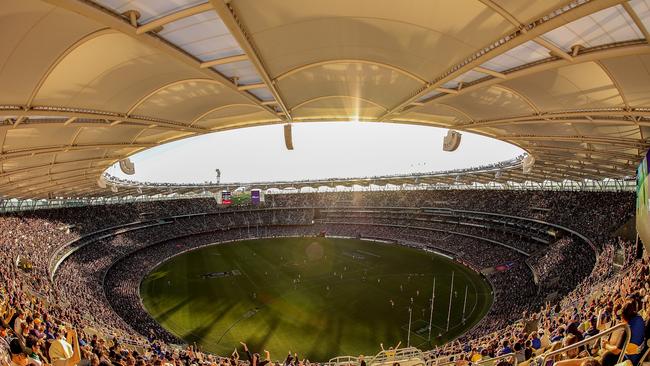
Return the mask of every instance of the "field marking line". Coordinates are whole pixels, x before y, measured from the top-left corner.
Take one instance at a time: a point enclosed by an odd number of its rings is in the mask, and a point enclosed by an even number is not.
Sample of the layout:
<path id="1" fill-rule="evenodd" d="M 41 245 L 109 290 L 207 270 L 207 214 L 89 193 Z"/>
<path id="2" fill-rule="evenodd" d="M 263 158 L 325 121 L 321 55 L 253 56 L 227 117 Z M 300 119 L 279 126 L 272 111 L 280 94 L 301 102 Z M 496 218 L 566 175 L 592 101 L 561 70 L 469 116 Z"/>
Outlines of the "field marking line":
<path id="1" fill-rule="evenodd" d="M 478 303 L 478 292 L 475 285 L 474 281 L 469 281 L 470 285 L 472 286 L 474 290 L 475 300 L 472 308 L 469 313 L 466 314 L 465 320 L 469 319 L 472 314 L 473 316 L 474 310 L 475 310 Z M 458 323 L 449 329 L 455 329 L 461 326 L 462 326 L 466 325 L 461 321 L 462 322 Z M 483 319 L 478 319 L 478 321 L 482 320 Z"/>
<path id="2" fill-rule="evenodd" d="M 377 254 L 362 250 L 355 250 L 360 253 L 369 255 L 377 258 L 381 258 L 381 256 Z"/>
<path id="3" fill-rule="evenodd" d="M 239 264 L 240 263 L 234 262 L 234 264 L 245 276 L 248 280 L 253 286 L 256 290 L 260 290 L 260 288 L 255 281 L 252 280 L 252 279 L 245 270 L 243 270 Z"/>
<path id="4" fill-rule="evenodd" d="M 248 319 L 253 317 L 257 312 L 262 311 L 260 310 L 259 310 L 254 313 L 250 316 L 246 316 L 250 313 L 251 310 L 248 311 L 241 316 L 226 329 L 218 339 L 216 344 L 219 344 L 225 335 L 229 333 L 231 329 L 235 327 L 238 323 L 244 319 Z"/>

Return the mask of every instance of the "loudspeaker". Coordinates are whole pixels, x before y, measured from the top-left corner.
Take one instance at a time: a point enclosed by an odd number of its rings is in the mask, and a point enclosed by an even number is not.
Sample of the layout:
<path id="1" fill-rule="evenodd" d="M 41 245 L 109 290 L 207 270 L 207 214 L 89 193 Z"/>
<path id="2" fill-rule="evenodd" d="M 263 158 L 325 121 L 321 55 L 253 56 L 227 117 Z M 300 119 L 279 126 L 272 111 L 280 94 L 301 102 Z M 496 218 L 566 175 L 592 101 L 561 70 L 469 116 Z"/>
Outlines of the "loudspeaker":
<path id="1" fill-rule="evenodd" d="M 284 127 L 284 133 L 285 145 L 288 150 L 293 150 L 292 133 L 292 128 L 291 124 L 285 124 Z"/>
<path id="2" fill-rule="evenodd" d="M 531 155 L 526 155 L 523 160 L 522 168 L 524 174 L 529 174 L 532 170 L 533 167 L 535 163 L 535 158 Z"/>
<path id="3" fill-rule="evenodd" d="M 131 175 L 135 174 L 135 166 L 133 162 L 128 158 L 119 161 L 119 164 L 120 168 L 124 174 Z"/>
<path id="4" fill-rule="evenodd" d="M 97 183 L 98 187 L 104 189 L 107 187 L 105 179 L 103 175 L 98 178 Z"/>
<path id="5" fill-rule="evenodd" d="M 451 130 L 449 130 L 443 141 L 443 151 L 451 152 L 456 150 L 459 146 L 461 141 L 461 134 L 455 131 Z"/>

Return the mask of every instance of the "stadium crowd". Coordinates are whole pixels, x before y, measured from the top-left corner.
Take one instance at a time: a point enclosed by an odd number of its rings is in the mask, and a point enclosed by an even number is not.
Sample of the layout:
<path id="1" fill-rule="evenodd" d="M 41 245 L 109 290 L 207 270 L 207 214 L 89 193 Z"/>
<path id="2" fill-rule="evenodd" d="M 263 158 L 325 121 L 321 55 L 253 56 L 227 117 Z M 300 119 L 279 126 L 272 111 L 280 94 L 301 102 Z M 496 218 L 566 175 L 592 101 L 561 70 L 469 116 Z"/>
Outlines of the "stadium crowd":
<path id="1" fill-rule="evenodd" d="M 73 364 L 147 366 L 208 364 L 236 365 L 242 362 L 234 356 L 226 358 L 205 354 L 191 347 L 175 347 L 170 344 L 179 341 L 159 327 L 138 304 L 137 283 L 155 265 L 171 255 L 215 242 L 253 237 L 327 234 L 382 238 L 450 253 L 477 271 L 508 264 L 507 270 L 487 273 L 496 291 L 495 303 L 488 316 L 462 338 L 428 353 L 431 360 L 454 354 L 455 363 L 472 362 L 512 351 L 520 362 L 533 361 L 536 355 L 594 334 L 620 321 L 635 324 L 629 341 L 638 342 L 638 316 L 648 319 L 648 264 L 636 258 L 634 246 L 627 241 L 611 237 L 614 230 L 627 221 L 633 212 L 633 196 L 628 193 L 482 191 L 392 191 L 383 192 L 268 195 L 266 206 L 286 209 L 253 210 L 232 208 L 222 209 L 211 199 L 167 201 L 82 208 L 39 211 L 0 216 L 1 243 L 0 292 L 2 296 L 0 338 L 5 341 L 12 365 Z M 598 255 L 590 261 L 585 243 L 568 236 L 549 242 L 548 249 L 541 251 L 526 238 L 515 240 L 512 233 L 464 228 L 451 234 L 449 226 L 438 222 L 418 223 L 419 228 L 404 223 L 415 220 L 411 213 L 399 218 L 356 217 L 357 222 L 314 219 L 314 210 L 306 207 L 344 207 L 349 206 L 386 207 L 442 207 L 507 214 L 538 219 L 566 226 L 586 235 L 598 248 Z M 604 366 L 609 366 L 621 345 L 620 337 L 579 349 L 581 358 L 595 357 Z M 528 250 L 527 255 L 469 235 L 483 235 Z M 639 349 L 622 350 L 633 363 L 639 359 L 644 344 L 635 343 Z M 52 258 L 62 259 L 52 283 Z M 622 250 L 624 259 L 620 269 L 613 264 Z M 286 363 L 299 366 L 298 357 L 291 357 Z"/>
<path id="2" fill-rule="evenodd" d="M 647 349 L 648 320 L 650 316 L 650 305 L 648 293 L 650 289 L 650 268 L 646 259 L 629 259 L 625 267 L 616 271 L 613 263 L 617 247 L 607 242 L 590 275 L 560 301 L 554 304 L 546 303 L 537 310 L 524 313 L 522 319 L 494 332 L 473 333 L 430 352 L 428 356 L 439 364 L 452 362 L 457 365 L 486 361 L 504 355 L 511 355 L 516 358 L 518 364 L 531 365 L 543 365 L 547 353 L 571 346 L 581 341 L 604 334 L 602 338 L 550 356 L 546 364 L 571 365 L 595 365 L 610 366 L 616 364 L 620 356 L 636 366 Z M 604 331 L 618 324 L 627 324 L 630 328 L 629 339 L 622 329 L 608 333 Z M 505 363 L 514 362 L 506 358 Z"/>
<path id="3" fill-rule="evenodd" d="M 274 207 L 286 206 L 293 207 L 307 206 L 324 207 L 358 206 L 363 207 L 434 207 L 497 213 L 532 218 L 568 227 L 586 236 L 596 243 L 604 243 L 612 232 L 634 215 L 635 205 L 634 195 L 629 192 L 548 191 L 487 190 L 411 190 L 399 191 L 383 190 L 381 191 L 358 192 L 312 193 L 277 194 L 266 196 L 267 205 Z"/>

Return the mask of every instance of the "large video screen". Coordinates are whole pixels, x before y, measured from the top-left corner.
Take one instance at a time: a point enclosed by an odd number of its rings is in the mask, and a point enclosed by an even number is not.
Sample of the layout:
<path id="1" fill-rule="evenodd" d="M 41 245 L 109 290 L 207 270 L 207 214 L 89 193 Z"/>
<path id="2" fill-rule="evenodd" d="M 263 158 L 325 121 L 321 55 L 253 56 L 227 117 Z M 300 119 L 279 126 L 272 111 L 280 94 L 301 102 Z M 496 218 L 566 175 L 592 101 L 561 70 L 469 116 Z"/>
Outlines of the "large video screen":
<path id="1" fill-rule="evenodd" d="M 251 190 L 251 201 L 252 205 L 260 205 L 261 201 L 261 191 L 258 189 L 255 189 Z"/>
<path id="2" fill-rule="evenodd" d="M 222 196 L 222 201 L 220 202 L 224 205 L 228 205 L 232 204 L 231 193 L 232 192 L 226 191 L 222 191 L 221 198 Z"/>
<path id="3" fill-rule="evenodd" d="M 637 169 L 636 204 L 636 225 L 637 231 L 646 248 L 650 245 L 650 203 L 649 201 L 650 197 L 648 177 L 648 164 L 649 156 L 647 152 Z"/>

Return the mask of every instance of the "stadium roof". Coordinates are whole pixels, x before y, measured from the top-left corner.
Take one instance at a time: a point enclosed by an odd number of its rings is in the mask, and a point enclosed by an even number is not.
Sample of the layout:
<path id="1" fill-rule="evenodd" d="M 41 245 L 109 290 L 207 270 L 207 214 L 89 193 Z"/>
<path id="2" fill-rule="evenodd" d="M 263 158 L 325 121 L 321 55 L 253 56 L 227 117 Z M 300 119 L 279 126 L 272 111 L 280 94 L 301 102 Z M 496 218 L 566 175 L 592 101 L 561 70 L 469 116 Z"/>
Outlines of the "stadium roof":
<path id="1" fill-rule="evenodd" d="M 22 198 L 111 195 L 95 183 L 102 172 L 118 160 L 152 146 L 198 134 L 263 124 L 333 120 L 378 121 L 421 124 L 476 132 L 516 144 L 535 156 L 537 162 L 531 174 L 508 170 L 497 181 L 601 179 L 634 175 L 634 169 L 647 149 L 650 124 L 650 0 L 521 1 L 517 0 L 263 0 L 94 0 L 4 0 L 0 12 L 0 196 Z"/>

